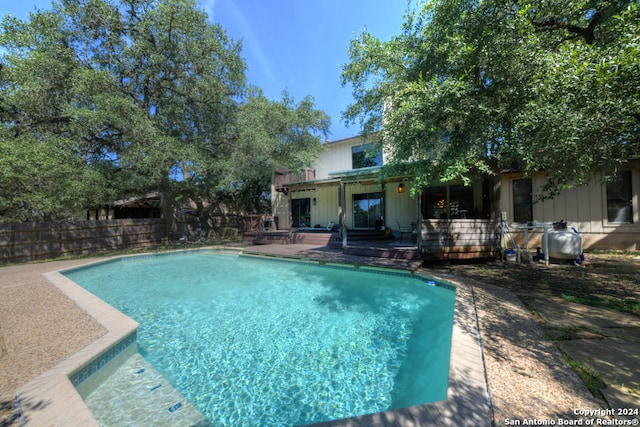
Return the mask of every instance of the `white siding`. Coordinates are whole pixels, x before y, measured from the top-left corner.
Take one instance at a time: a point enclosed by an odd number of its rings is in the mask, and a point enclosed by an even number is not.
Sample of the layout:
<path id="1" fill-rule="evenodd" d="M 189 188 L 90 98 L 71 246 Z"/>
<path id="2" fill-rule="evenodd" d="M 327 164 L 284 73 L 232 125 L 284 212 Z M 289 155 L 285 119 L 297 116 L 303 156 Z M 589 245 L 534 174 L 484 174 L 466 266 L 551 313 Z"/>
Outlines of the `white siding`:
<path id="1" fill-rule="evenodd" d="M 317 199 L 316 205 L 311 205 L 311 217 L 313 225 L 319 224 L 323 227 L 327 226 L 330 222 L 338 223 L 339 217 L 338 207 L 339 203 L 338 199 L 339 187 L 337 183 L 333 185 L 318 186 L 316 189 L 315 196 Z"/>
<path id="2" fill-rule="evenodd" d="M 390 182 L 385 185 L 385 208 L 386 212 L 385 225 L 389 227 L 393 230 L 397 230 L 399 224 L 403 227 L 409 227 L 412 222 L 417 224 L 418 220 L 417 199 L 410 196 L 411 187 L 407 182 L 403 182 L 404 192 L 399 194 L 397 190 L 400 182 Z"/>
<path id="3" fill-rule="evenodd" d="M 329 179 L 329 173 L 352 170 L 352 147 L 362 145 L 366 142 L 360 136 L 333 142 L 327 142 L 323 151 L 319 155 L 319 162 L 315 167 L 317 180 Z"/>

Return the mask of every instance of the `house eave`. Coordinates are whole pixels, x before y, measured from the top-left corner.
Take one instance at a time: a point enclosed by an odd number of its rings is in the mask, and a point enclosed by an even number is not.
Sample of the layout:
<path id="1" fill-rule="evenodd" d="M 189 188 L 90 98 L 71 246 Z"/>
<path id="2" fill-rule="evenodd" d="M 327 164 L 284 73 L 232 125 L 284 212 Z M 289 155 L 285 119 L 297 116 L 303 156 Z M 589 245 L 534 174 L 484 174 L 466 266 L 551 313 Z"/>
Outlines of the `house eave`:
<path id="1" fill-rule="evenodd" d="M 343 181 L 347 181 L 354 178 L 358 179 L 365 178 L 371 178 L 375 177 L 381 173 L 382 166 L 372 166 L 363 168 L 340 171 L 329 173 L 329 176 Z"/>
<path id="2" fill-rule="evenodd" d="M 296 187 L 304 187 L 328 184 L 337 183 L 341 182 L 339 178 L 329 178 L 327 179 L 313 180 L 296 182 L 287 184 L 286 186 L 290 189 Z"/>

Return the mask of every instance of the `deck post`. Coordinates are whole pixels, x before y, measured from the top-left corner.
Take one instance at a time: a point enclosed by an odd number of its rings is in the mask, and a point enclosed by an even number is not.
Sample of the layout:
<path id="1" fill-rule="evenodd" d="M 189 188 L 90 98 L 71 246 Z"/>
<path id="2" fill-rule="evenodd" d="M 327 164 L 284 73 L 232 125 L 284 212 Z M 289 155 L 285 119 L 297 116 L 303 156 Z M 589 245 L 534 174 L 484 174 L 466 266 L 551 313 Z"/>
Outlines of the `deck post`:
<path id="1" fill-rule="evenodd" d="M 339 218 L 342 241 L 342 246 L 343 250 L 347 248 L 347 230 L 346 209 L 346 205 L 345 184 L 342 180 L 340 183 L 339 206 Z"/>

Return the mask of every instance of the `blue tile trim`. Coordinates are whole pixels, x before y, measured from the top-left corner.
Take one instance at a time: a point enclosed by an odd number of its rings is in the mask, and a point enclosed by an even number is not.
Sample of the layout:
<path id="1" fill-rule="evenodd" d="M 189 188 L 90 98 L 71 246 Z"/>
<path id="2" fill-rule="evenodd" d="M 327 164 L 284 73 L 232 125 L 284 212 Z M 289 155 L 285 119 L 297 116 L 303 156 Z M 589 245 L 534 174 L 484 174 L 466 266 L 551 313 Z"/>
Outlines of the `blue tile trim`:
<path id="1" fill-rule="evenodd" d="M 69 376 L 71 383 L 76 387 L 91 376 L 97 372 L 110 361 L 125 350 L 131 345 L 135 344 L 137 339 L 137 334 L 134 332 L 117 343 L 99 356 L 80 369 Z"/>

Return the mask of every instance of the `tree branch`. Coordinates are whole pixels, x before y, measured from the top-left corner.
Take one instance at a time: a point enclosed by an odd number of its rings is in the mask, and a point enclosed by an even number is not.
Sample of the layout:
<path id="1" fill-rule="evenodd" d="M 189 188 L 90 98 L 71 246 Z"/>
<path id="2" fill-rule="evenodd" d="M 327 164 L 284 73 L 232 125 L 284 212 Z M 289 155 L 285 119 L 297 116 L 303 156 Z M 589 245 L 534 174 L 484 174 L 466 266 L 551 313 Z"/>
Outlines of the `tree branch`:
<path id="1" fill-rule="evenodd" d="M 548 16 L 539 20 L 533 20 L 532 23 L 535 27 L 548 29 L 552 30 L 557 29 L 563 29 L 580 37 L 588 44 L 593 44 L 596 38 L 595 34 L 595 30 L 609 11 L 615 11 L 620 8 L 621 1 L 616 1 L 602 0 L 594 8 L 584 12 L 587 14 L 591 11 L 595 11 L 589 18 L 586 26 L 581 26 L 570 23 L 565 17 Z"/>
<path id="2" fill-rule="evenodd" d="M 548 17 L 544 19 L 536 21 L 532 21 L 532 25 L 535 27 L 551 30 L 563 29 L 569 32 L 577 35 L 584 39 L 587 44 L 592 44 L 595 40 L 595 28 L 598 23 L 600 12 L 596 12 L 590 21 L 588 27 L 581 27 L 567 22 L 563 22 L 554 17 Z"/>

